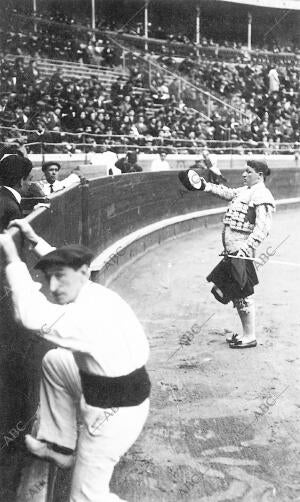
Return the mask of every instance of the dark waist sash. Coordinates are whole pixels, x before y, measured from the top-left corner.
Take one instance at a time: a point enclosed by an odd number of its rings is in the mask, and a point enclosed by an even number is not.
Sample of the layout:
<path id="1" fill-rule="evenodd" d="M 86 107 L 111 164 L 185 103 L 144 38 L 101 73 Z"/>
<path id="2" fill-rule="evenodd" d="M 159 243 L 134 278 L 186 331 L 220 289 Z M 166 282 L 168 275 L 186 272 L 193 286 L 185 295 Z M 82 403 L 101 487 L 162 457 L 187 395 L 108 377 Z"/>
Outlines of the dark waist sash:
<path id="1" fill-rule="evenodd" d="M 127 375 L 116 377 L 109 377 L 105 376 L 88 374 L 80 370 L 80 374 L 84 398 L 88 404 L 95 407 L 106 408 L 137 406 L 143 402 L 150 394 L 151 383 L 147 372 L 144 366 Z"/>

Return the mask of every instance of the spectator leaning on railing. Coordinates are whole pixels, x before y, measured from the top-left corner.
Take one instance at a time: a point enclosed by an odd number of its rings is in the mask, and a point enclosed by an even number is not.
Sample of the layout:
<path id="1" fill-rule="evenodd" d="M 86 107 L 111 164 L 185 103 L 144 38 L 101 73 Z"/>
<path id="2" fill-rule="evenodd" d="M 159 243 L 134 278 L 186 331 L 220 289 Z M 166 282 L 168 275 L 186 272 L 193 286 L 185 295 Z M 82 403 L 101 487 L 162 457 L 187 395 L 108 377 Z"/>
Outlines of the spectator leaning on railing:
<path id="1" fill-rule="evenodd" d="M 57 162 L 53 161 L 43 163 L 42 168 L 43 173 L 46 178 L 39 181 L 31 182 L 26 191 L 23 192 L 24 196 L 27 197 L 48 196 L 54 193 L 62 190 L 71 186 L 76 183 L 80 182 L 80 178 L 76 173 L 72 173 L 66 178 L 61 181 L 57 179 L 58 173 L 62 166 Z"/>

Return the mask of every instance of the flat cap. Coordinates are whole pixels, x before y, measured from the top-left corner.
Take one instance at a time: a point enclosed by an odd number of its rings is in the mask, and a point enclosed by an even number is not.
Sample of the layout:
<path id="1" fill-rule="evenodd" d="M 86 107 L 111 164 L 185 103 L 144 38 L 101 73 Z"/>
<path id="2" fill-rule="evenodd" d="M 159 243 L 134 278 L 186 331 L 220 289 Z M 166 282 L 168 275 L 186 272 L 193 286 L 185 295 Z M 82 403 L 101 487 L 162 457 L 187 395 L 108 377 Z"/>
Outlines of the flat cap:
<path id="1" fill-rule="evenodd" d="M 72 245 L 62 246 L 47 254 L 40 259 L 35 266 L 35 268 L 43 271 L 47 268 L 51 266 L 57 265 L 62 266 L 67 266 L 75 269 L 76 270 L 85 264 L 89 266 L 94 256 L 91 250 L 81 245 L 74 244 Z"/>
<path id="2" fill-rule="evenodd" d="M 47 171 L 47 168 L 54 165 L 55 167 L 56 165 L 59 171 L 61 169 L 61 167 L 60 163 L 59 163 L 55 161 L 47 161 L 42 164 L 42 170 L 44 173 L 46 169 Z"/>

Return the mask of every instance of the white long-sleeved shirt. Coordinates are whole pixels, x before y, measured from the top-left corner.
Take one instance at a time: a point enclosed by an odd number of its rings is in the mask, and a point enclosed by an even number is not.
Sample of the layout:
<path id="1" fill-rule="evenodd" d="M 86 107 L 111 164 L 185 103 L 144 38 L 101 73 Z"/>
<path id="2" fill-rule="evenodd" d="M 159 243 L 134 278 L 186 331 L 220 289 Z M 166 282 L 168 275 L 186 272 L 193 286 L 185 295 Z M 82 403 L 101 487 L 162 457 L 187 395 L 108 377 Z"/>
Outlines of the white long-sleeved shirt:
<path id="1" fill-rule="evenodd" d="M 166 160 L 161 160 L 161 158 L 157 158 L 152 161 L 150 169 L 151 172 L 155 172 L 159 171 L 170 170 L 171 168 L 169 162 Z"/>
<path id="2" fill-rule="evenodd" d="M 51 184 L 46 180 L 42 180 L 38 183 L 41 188 L 46 196 L 48 196 L 55 192 L 60 191 L 73 185 L 80 182 L 80 178 L 74 173 L 71 173 L 69 176 L 62 180 L 57 180 L 52 184 Z M 51 189 L 51 185 L 52 187 L 52 192 Z"/>
<path id="3" fill-rule="evenodd" d="M 12 291 L 12 298 L 17 320 L 26 328 L 37 331 L 37 334 L 59 346 L 72 351 L 78 367 L 87 373 L 103 375 L 114 377 L 128 374 L 145 364 L 149 355 L 149 346 L 142 326 L 129 305 L 116 293 L 98 284 L 89 281 L 83 286 L 74 302 L 64 305 L 52 304 L 39 290 L 40 285 L 32 280 L 25 262 L 17 261 L 6 266 L 6 273 L 9 286 Z"/>

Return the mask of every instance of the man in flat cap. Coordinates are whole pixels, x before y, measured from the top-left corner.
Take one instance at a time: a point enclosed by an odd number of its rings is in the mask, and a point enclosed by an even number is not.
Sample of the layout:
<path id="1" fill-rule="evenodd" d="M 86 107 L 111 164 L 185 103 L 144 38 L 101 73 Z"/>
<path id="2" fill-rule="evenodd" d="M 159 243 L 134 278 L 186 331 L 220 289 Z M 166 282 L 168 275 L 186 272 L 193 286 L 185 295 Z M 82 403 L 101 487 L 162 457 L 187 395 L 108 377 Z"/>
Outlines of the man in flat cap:
<path id="1" fill-rule="evenodd" d="M 42 163 L 42 170 L 44 174 L 45 178 L 37 182 L 31 183 L 30 189 L 34 188 L 38 188 L 44 196 L 48 196 L 55 192 L 60 191 L 64 189 L 69 187 L 75 183 L 80 182 L 80 178 L 75 173 L 71 173 L 68 177 L 63 180 L 58 180 L 58 174 L 61 168 L 61 166 L 58 162 L 54 161 L 50 161 Z M 29 189 L 28 196 L 34 196 Z"/>
<path id="2" fill-rule="evenodd" d="M 78 245 L 65 246 L 57 249 L 53 248 L 37 235 L 25 220 L 16 220 L 10 224 L 18 227 L 40 257 L 36 267 L 44 272 L 54 303 L 50 302 L 37 288 L 29 273 L 25 263 L 21 261 L 13 241 L 9 234 L 0 235 L 0 247 L 6 260 L 6 277 L 10 288 L 17 321 L 59 347 L 48 351 L 43 360 L 40 393 L 40 411 L 39 424 L 36 439 L 30 435 L 25 436 L 26 446 L 33 455 L 55 462 L 61 468 L 71 467 L 75 459 L 70 498 L 70 502 L 115 502 L 122 499 L 110 492 L 109 483 L 115 466 L 121 457 L 137 439 L 144 425 L 149 409 L 150 382 L 145 366 L 149 353 L 148 343 L 141 325 L 129 305 L 116 293 L 89 280 L 89 266 L 93 257 L 91 251 Z M 80 411 L 82 426 L 77 439 L 76 409 Z"/>
<path id="3" fill-rule="evenodd" d="M 61 165 L 57 162 L 54 161 L 44 162 L 42 166 L 42 170 L 46 179 L 40 181 L 41 188 L 46 196 L 47 196 L 57 191 L 64 189 L 65 187 L 63 182 L 57 179 L 59 170 L 61 169 Z"/>
<path id="4" fill-rule="evenodd" d="M 28 158 L 24 158 L 21 153 L 11 153 L 3 155 L 0 161 L 0 232 L 6 229 L 10 221 L 18 218 L 22 218 L 22 212 L 20 207 L 21 199 L 21 191 L 28 178 L 33 166 Z"/>

